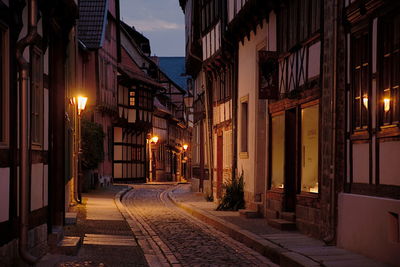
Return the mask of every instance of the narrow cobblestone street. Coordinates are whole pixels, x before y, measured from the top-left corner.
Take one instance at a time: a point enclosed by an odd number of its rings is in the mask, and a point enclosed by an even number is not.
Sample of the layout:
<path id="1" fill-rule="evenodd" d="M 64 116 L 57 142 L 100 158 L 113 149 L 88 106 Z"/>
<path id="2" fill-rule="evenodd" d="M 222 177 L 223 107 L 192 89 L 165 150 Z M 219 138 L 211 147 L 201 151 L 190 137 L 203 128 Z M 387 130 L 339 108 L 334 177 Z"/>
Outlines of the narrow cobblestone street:
<path id="1" fill-rule="evenodd" d="M 168 190 L 173 188 L 167 185 L 137 185 L 123 197 L 122 202 L 129 211 L 134 220 L 138 221 L 149 243 L 155 243 L 160 250 L 158 257 L 165 257 L 167 264 L 187 266 L 274 266 L 274 264 L 261 255 L 222 233 L 208 226 L 180 210 L 168 199 L 167 194 Z"/>

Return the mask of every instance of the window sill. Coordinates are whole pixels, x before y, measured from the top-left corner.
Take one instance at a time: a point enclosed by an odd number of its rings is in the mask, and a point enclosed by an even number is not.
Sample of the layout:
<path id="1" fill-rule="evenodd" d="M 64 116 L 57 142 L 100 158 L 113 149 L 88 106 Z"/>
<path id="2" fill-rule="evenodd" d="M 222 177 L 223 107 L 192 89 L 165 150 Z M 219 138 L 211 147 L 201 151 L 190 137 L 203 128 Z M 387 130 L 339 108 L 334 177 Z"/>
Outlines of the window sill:
<path id="1" fill-rule="evenodd" d="M 248 152 L 240 152 L 239 154 L 239 158 L 242 159 L 248 159 L 249 157 Z"/>
<path id="2" fill-rule="evenodd" d="M 380 138 L 389 137 L 393 137 L 400 136 L 400 127 L 396 125 L 391 125 L 389 126 L 381 126 L 379 132 L 377 133 L 377 137 Z"/>
<path id="3" fill-rule="evenodd" d="M 361 140 L 368 139 L 370 138 L 370 134 L 368 130 L 369 129 L 363 129 L 361 130 L 355 130 L 353 134 L 350 137 L 351 140 Z"/>

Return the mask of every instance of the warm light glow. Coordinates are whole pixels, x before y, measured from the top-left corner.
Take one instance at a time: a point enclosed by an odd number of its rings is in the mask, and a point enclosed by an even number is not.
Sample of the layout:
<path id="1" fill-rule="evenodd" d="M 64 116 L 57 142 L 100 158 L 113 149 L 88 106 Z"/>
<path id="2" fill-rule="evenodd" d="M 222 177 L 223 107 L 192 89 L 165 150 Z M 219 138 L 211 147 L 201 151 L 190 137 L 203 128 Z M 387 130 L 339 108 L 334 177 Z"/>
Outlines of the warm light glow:
<path id="1" fill-rule="evenodd" d="M 364 96 L 363 99 L 363 104 L 366 109 L 368 109 L 368 96 Z"/>
<path id="2" fill-rule="evenodd" d="M 158 142 L 159 138 L 158 136 L 154 136 L 151 138 L 151 142 L 155 144 Z"/>
<path id="3" fill-rule="evenodd" d="M 185 145 L 184 143 L 183 148 L 185 151 L 188 149 L 188 145 L 186 144 Z"/>
<path id="4" fill-rule="evenodd" d="M 384 111 L 387 112 L 390 110 L 390 98 L 384 98 Z"/>
<path id="5" fill-rule="evenodd" d="M 81 113 L 85 108 L 88 98 L 83 96 L 78 96 L 77 98 L 78 102 L 77 100 L 78 110 L 78 114 L 80 115 Z"/>
<path id="6" fill-rule="evenodd" d="M 311 187 L 309 192 L 314 193 L 318 193 L 319 189 L 318 191 L 318 183 L 316 183 L 314 187 Z"/>

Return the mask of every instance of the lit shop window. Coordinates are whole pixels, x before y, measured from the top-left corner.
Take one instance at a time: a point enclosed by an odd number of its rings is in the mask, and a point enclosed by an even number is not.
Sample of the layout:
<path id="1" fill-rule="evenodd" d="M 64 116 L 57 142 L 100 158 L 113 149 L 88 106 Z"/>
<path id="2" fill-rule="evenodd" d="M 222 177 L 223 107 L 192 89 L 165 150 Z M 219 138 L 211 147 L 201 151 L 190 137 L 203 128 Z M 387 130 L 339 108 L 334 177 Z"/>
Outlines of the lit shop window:
<path id="1" fill-rule="evenodd" d="M 284 159 L 285 153 L 284 141 L 285 133 L 285 118 L 284 113 L 280 115 L 274 116 L 272 118 L 272 137 L 271 141 L 272 153 L 271 188 L 284 188 L 284 163 L 285 157 Z"/>
<path id="2" fill-rule="evenodd" d="M 301 162 L 302 163 L 301 170 L 301 191 L 315 193 L 319 193 L 318 186 L 318 163 L 319 159 L 318 154 L 319 148 L 318 144 L 319 136 L 319 105 L 314 105 L 314 106 L 303 108 L 301 112 L 302 125 L 301 126 L 301 145 L 302 149 Z"/>

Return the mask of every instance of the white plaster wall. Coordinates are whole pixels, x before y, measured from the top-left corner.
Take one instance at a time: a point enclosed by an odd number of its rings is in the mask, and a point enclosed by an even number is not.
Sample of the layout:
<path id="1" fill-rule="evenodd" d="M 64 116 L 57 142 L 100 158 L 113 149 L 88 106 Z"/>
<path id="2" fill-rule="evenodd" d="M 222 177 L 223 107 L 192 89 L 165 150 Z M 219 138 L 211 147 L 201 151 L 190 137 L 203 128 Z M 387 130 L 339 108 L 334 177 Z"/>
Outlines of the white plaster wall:
<path id="1" fill-rule="evenodd" d="M 353 182 L 356 183 L 369 183 L 369 144 L 353 144 Z"/>
<path id="2" fill-rule="evenodd" d="M 44 165 L 43 174 L 43 206 L 47 206 L 48 204 L 48 165 Z"/>
<path id="3" fill-rule="evenodd" d="M 31 211 L 33 211 L 42 208 L 44 203 L 43 194 L 43 175 L 44 167 L 43 163 L 38 163 L 40 164 L 32 164 L 31 175 Z"/>
<path id="4" fill-rule="evenodd" d="M 268 26 L 266 20 L 264 20 L 262 30 L 260 26 L 257 27 L 257 36 L 251 31 L 250 42 L 246 37 L 244 43 L 245 44 L 239 43 L 239 59 L 238 82 L 238 107 L 239 105 L 238 116 L 239 120 L 240 120 L 241 111 L 240 98 L 248 95 L 248 158 L 241 158 L 238 154 L 238 173 L 244 170 L 245 186 L 245 190 L 254 193 L 254 180 L 256 176 L 255 171 L 255 141 L 257 137 L 256 134 L 256 114 L 257 109 L 256 105 L 258 100 L 258 49 L 266 49 L 267 47 Z M 238 147 L 241 147 L 240 141 L 241 139 L 241 124 L 240 121 L 238 123 Z M 262 43 L 266 44 L 262 48 Z M 240 153 L 240 148 L 237 152 Z"/>
<path id="5" fill-rule="evenodd" d="M 400 261 L 400 242 L 393 242 L 390 238 L 390 216 L 389 212 L 400 214 L 400 200 L 341 193 L 339 197 L 338 207 L 339 211 L 338 218 L 338 246 L 349 250 L 354 251 L 383 262 L 397 266 Z"/>
<path id="6" fill-rule="evenodd" d="M 10 182 L 10 172 L 9 168 L 0 168 L 0 222 L 8 221 L 9 217 L 9 202 Z"/>
<path id="7" fill-rule="evenodd" d="M 400 141 L 395 141 L 391 142 L 384 142 L 379 145 L 380 156 L 379 157 L 380 161 L 380 165 L 379 170 L 380 174 L 379 178 L 380 180 L 380 184 L 393 185 L 400 186 L 400 163 L 399 165 L 400 159 Z"/>

